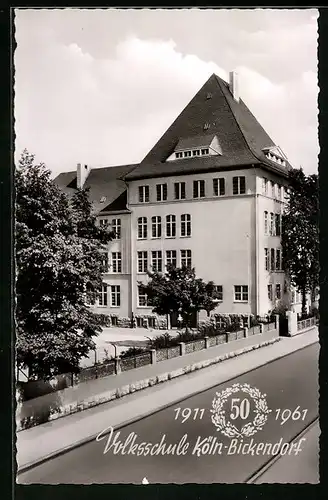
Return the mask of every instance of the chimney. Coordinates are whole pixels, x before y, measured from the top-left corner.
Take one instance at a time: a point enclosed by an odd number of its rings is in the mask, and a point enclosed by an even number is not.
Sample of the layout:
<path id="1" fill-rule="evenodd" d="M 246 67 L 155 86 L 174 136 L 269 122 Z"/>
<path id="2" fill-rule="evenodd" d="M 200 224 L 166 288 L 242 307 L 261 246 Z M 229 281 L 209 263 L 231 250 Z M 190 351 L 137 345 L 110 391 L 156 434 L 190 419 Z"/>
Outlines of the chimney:
<path id="1" fill-rule="evenodd" d="M 238 78 L 238 74 L 235 72 L 233 71 L 229 73 L 229 85 L 230 91 L 236 101 L 239 102 L 239 97 Z"/>
<path id="2" fill-rule="evenodd" d="M 87 165 L 81 165 L 79 162 L 77 165 L 77 188 L 83 188 L 85 181 L 89 173 L 90 169 L 91 168 Z"/>

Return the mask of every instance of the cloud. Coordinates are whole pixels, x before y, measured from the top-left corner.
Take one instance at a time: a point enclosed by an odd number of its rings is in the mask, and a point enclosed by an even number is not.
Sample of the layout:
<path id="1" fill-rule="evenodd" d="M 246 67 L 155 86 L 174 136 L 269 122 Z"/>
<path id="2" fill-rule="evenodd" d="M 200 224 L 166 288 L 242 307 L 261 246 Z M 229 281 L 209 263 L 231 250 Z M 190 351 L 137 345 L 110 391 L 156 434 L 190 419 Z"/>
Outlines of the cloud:
<path id="1" fill-rule="evenodd" d="M 64 170 L 74 170 L 77 162 L 100 166 L 139 162 L 213 72 L 227 80 L 230 67 L 221 67 L 213 60 L 205 60 L 195 53 L 183 53 L 173 39 L 145 38 L 131 33 L 117 44 L 109 56 L 98 57 L 74 41 L 59 41 L 56 30 L 48 30 L 41 26 L 36 33 L 17 30 L 18 48 L 15 55 L 16 81 L 15 91 L 16 147 L 17 156 L 25 146 L 37 155 L 37 159 L 45 162 L 55 175 Z M 239 64 L 236 68 L 240 78 L 240 94 L 255 115 L 296 166 L 302 163 L 305 169 L 314 171 L 316 167 L 317 141 L 317 84 L 316 73 L 310 68 L 296 71 L 286 79 L 275 80 L 267 77 L 252 66 Z M 258 31 L 247 41 L 257 47 L 270 43 L 264 32 Z M 281 42 L 275 40 L 275 57 L 282 52 L 286 40 L 283 35 Z M 297 45 L 297 34 L 289 43 Z"/>

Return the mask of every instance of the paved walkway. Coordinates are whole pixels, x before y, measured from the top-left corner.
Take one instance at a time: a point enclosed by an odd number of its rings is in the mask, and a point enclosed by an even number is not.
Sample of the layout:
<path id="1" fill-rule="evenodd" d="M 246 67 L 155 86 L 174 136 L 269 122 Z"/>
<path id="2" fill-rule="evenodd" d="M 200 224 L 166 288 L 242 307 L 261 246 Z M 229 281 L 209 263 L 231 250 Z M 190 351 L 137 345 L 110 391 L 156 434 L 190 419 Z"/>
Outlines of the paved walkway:
<path id="1" fill-rule="evenodd" d="M 242 355 L 182 377 L 170 381 L 105 404 L 22 431 L 17 434 L 17 459 L 19 469 L 36 463 L 48 457 L 65 451 L 72 447 L 94 439 L 100 431 L 110 426 L 117 427 L 150 414 L 157 410 L 191 395 L 236 377 L 248 371 L 264 365 L 318 341 L 318 330 L 315 328 L 310 331 L 292 338 L 284 338 L 277 342 L 260 350 L 254 350 Z M 118 378 L 121 385 L 129 381 L 123 381 L 123 377 L 129 377 L 133 374 L 135 380 L 140 379 L 148 375 L 143 370 L 152 370 L 158 374 L 159 368 L 167 372 L 169 364 L 171 369 L 192 363 L 202 358 L 207 359 L 211 356 L 215 357 L 215 347 L 145 367 L 113 377 L 109 377 L 95 381 L 101 385 L 111 383 L 117 386 Z M 231 346 L 226 344 L 227 352 L 231 351 Z"/>

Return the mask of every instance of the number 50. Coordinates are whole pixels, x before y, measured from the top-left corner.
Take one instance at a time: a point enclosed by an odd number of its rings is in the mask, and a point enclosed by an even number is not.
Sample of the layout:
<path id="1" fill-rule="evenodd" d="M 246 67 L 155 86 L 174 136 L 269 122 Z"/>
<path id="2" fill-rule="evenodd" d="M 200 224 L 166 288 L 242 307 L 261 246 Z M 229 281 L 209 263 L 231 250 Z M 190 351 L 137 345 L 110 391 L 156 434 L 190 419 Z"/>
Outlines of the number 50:
<path id="1" fill-rule="evenodd" d="M 250 411 L 250 405 L 249 400 L 245 398 L 240 403 L 240 398 L 232 398 L 231 403 L 231 411 L 230 418 L 233 420 L 238 418 L 239 417 L 244 420 L 248 418 Z"/>

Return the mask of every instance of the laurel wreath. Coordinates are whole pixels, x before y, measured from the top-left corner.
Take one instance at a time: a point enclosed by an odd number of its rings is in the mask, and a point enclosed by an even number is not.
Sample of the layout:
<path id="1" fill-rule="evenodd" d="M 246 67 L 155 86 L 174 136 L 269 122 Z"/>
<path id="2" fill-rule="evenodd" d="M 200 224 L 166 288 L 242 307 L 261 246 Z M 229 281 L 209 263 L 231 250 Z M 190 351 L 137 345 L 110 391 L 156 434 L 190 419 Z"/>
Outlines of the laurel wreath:
<path id="1" fill-rule="evenodd" d="M 219 393 L 216 393 L 216 397 L 213 399 L 211 412 L 212 414 L 211 419 L 213 423 L 217 428 L 217 431 L 221 431 L 226 436 L 231 438 L 236 437 L 249 437 L 261 430 L 267 421 L 268 415 L 272 410 L 268 408 L 266 400 L 266 394 L 261 394 L 257 388 L 252 387 L 248 384 L 242 384 L 236 383 Z M 240 430 L 238 428 L 225 418 L 225 412 L 223 409 L 225 403 L 232 394 L 240 391 L 247 394 L 252 398 L 255 403 L 255 408 L 254 413 L 256 414 L 254 420 L 245 424 Z"/>

